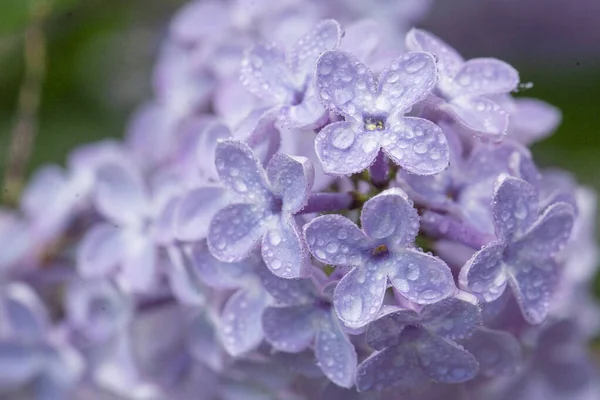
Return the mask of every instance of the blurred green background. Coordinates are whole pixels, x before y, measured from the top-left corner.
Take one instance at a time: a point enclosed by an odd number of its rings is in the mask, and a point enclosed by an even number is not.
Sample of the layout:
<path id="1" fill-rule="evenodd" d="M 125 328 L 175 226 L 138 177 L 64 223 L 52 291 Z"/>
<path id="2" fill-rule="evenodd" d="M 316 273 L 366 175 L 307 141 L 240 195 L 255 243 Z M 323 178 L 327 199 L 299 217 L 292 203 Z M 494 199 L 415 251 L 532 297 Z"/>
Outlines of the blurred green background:
<path id="1" fill-rule="evenodd" d="M 47 162 L 63 163 L 69 150 L 82 143 L 108 137 L 118 137 L 123 134 L 128 116 L 135 107 L 151 95 L 151 72 L 155 56 L 171 15 L 186 1 L 182 0 L 0 0 L 0 176 L 3 176 L 10 133 L 16 121 L 19 91 L 24 79 L 24 48 L 26 33 L 32 22 L 32 7 L 49 7 L 40 28 L 47 46 L 45 75 L 38 118 L 38 132 L 28 171 Z M 522 94 L 548 101 L 563 110 L 564 120 L 559 129 L 550 139 L 533 147 L 536 159 L 543 166 L 558 166 L 572 171 L 582 183 L 600 188 L 600 34 L 600 27 L 593 19 L 600 14 L 600 0 L 507 0 L 503 1 L 469 0 L 444 1 L 438 0 L 421 26 L 433 31 L 455 46 L 466 56 L 496 56 L 509 62 L 519 70 L 523 82 L 533 82 L 534 86 Z"/>

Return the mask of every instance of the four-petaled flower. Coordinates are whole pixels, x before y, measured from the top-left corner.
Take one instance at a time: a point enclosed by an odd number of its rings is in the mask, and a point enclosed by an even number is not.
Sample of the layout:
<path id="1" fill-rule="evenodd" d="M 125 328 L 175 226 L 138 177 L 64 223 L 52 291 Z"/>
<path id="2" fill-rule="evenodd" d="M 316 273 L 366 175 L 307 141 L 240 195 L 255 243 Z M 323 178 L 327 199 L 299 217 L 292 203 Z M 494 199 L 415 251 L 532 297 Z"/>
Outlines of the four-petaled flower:
<path id="1" fill-rule="evenodd" d="M 420 118 L 402 116 L 410 111 L 411 107 L 425 98 L 435 86 L 437 79 L 436 65 L 432 55 L 424 52 L 409 52 L 393 60 L 389 68 L 381 73 L 377 82 L 373 78 L 371 71 L 351 54 L 338 51 L 327 51 L 318 59 L 316 74 L 316 83 L 318 94 L 325 107 L 344 116 L 346 120 L 329 124 L 319 132 L 315 142 L 316 151 L 326 173 L 340 175 L 347 175 L 359 172 L 369 167 L 382 149 L 389 158 L 409 172 L 421 175 L 430 175 L 441 172 L 447 167 L 449 158 L 448 144 L 442 130 L 433 122 Z"/>
<path id="2" fill-rule="evenodd" d="M 516 89 L 519 82 L 518 72 L 510 65 L 502 61 L 492 58 L 477 58 L 466 61 L 451 47 L 435 36 L 425 31 L 413 28 L 406 36 L 406 45 L 408 49 L 430 52 L 436 56 L 439 69 L 439 80 L 434 94 L 448 103 L 441 101 L 437 104 L 441 109 L 449 114 L 463 127 L 487 137 L 498 137 L 504 135 L 507 131 L 509 119 L 508 113 L 486 96 L 508 93 Z"/>
<path id="3" fill-rule="evenodd" d="M 378 313 L 382 305 L 389 280 L 394 288 L 407 299 L 419 304 L 428 304 L 436 302 L 452 294 L 456 289 L 450 270 L 443 260 L 413 248 L 419 225 L 417 213 L 402 190 L 395 188 L 387 190 L 367 201 L 364 205 L 361 216 L 362 231 L 351 220 L 339 215 L 327 215 L 316 218 L 304 227 L 304 231 L 309 249 L 315 258 L 324 263 L 336 266 L 350 266 L 355 267 L 343 277 L 335 288 L 333 299 L 336 311 L 343 322 L 350 327 L 360 327 L 369 323 Z"/>
<path id="4" fill-rule="evenodd" d="M 492 212 L 498 240 L 488 244 L 474 254 L 461 270 L 459 280 L 461 287 L 487 302 L 493 301 L 501 296 L 508 283 L 511 287 L 527 322 L 538 324 L 544 320 L 548 311 L 548 304 L 553 293 L 558 277 L 557 266 L 553 256 L 561 250 L 569 238 L 575 216 L 572 206 L 563 202 L 557 202 L 550 205 L 539 215 L 539 201 L 534 187 L 525 181 L 517 178 L 501 175 L 493 193 Z"/>
<path id="5" fill-rule="evenodd" d="M 460 383 L 474 378 L 478 372 L 478 363 L 474 356 L 454 341 L 469 337 L 481 322 L 480 314 L 476 302 L 463 294 L 464 300 L 459 296 L 448 298 L 431 305 L 424 306 L 419 313 L 413 310 L 387 306 L 381 311 L 381 316 L 370 324 L 366 333 L 366 342 L 377 351 L 360 364 L 357 369 L 356 383 L 358 391 L 373 390 L 381 390 L 387 387 L 397 385 L 408 387 L 422 384 L 430 380 L 446 383 Z"/>

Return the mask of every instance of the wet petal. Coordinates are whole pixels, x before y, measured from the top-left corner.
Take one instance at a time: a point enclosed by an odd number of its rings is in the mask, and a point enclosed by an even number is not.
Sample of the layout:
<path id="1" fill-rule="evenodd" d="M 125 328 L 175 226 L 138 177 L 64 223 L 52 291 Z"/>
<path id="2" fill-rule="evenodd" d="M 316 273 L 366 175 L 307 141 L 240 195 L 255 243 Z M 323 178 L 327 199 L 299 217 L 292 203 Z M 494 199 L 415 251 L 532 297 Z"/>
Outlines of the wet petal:
<path id="1" fill-rule="evenodd" d="M 463 300 L 456 297 L 451 297 L 430 305 L 425 306 L 420 313 L 423 325 L 431 332 L 448 339 L 453 340 L 463 339 L 470 336 L 473 332 L 482 322 L 479 308 L 476 301 L 472 302 Z"/>
<path id="2" fill-rule="evenodd" d="M 263 338 L 262 322 L 261 322 L 263 311 L 266 305 L 267 299 L 266 295 L 263 290 L 237 290 L 226 303 L 222 313 L 222 324 L 220 333 L 225 350 L 232 356 L 237 357 L 254 349 L 259 345 Z"/>
<path id="3" fill-rule="evenodd" d="M 430 121 L 421 118 L 409 117 L 403 117 L 390 122 L 390 129 L 385 132 L 382 141 L 382 147 L 384 151 L 392 161 L 403 168 L 408 172 L 419 175 L 432 175 L 441 172 L 449 165 L 449 147 L 445 136 L 440 127 Z"/>
<path id="4" fill-rule="evenodd" d="M 478 362 L 470 353 L 455 343 L 441 337 L 427 333 L 427 331 L 423 331 L 423 335 L 416 344 L 417 353 L 419 357 L 422 370 L 432 379 L 437 382 L 450 383 L 456 383 L 465 382 L 474 378 L 478 372 Z"/>
<path id="5" fill-rule="evenodd" d="M 408 33 L 406 37 L 406 45 L 408 49 L 425 51 L 431 53 L 437 57 L 437 64 L 441 74 L 442 74 L 446 77 L 453 77 L 458 71 L 464 62 L 463 58 L 451 47 L 436 36 L 426 31 L 413 28 Z"/>
<path id="6" fill-rule="evenodd" d="M 315 301 L 315 292 L 314 285 L 310 279 L 284 279 L 276 276 L 263 266 L 262 268 L 257 268 L 256 274 L 260 277 L 264 289 L 275 299 L 275 304 L 279 306 L 285 306 L 305 304 Z"/>
<path id="7" fill-rule="evenodd" d="M 381 239 L 388 238 L 389 242 L 399 248 L 413 243 L 419 229 L 419 217 L 416 211 L 409 202 L 408 197 L 401 189 L 393 188 L 385 191 L 372 198 L 365 203 L 361 215 L 361 225 L 365 233 L 370 237 L 374 239 Z"/>
<path id="8" fill-rule="evenodd" d="M 363 259 L 362 250 L 366 243 L 367 239 L 362 231 L 350 220 L 340 215 L 327 215 L 316 218 L 304 226 L 304 234 L 309 249 L 313 256 L 323 263 L 339 266 L 349 266 L 360 265 Z"/>
<path id="9" fill-rule="evenodd" d="M 357 368 L 356 381 L 356 386 L 359 391 L 364 391 L 373 390 L 380 391 L 386 388 L 394 386 L 417 386 L 424 383 L 423 375 L 419 367 L 419 362 L 413 350 L 407 346 L 395 346 L 393 347 L 388 347 L 381 351 L 374 353 L 361 363 Z"/>
<path id="10" fill-rule="evenodd" d="M 358 131 L 356 126 L 349 122 L 337 122 L 326 126 L 320 131 L 315 141 L 315 150 L 325 173 L 336 175 L 348 175 L 360 172 L 366 169 L 374 162 L 380 147 L 380 133 L 376 131 Z"/>
<path id="11" fill-rule="evenodd" d="M 552 259 L 530 261 L 525 259 L 514 260 L 514 264 L 510 265 L 508 276 L 508 281 L 510 284 L 525 319 L 532 324 L 539 324 L 544 321 L 548 312 L 550 301 L 554 293 L 559 277 L 556 264 Z"/>
<path id="12" fill-rule="evenodd" d="M 507 277 L 504 266 L 503 257 L 504 245 L 498 242 L 494 242 L 487 245 L 473 255 L 467 262 L 460 271 L 459 279 L 460 287 L 466 290 L 487 302 L 493 301 L 500 297 L 504 291 L 507 283 Z"/>
<path id="13" fill-rule="evenodd" d="M 315 355 L 321 369 L 328 378 L 337 385 L 348 388 L 353 387 L 355 373 L 357 362 L 357 355 L 354 347 L 347 336 L 342 330 L 333 311 L 321 320 L 320 328 L 316 336 L 315 349 Z"/>
<path id="14" fill-rule="evenodd" d="M 393 286 L 405 297 L 411 301 L 420 304 L 429 304 L 437 302 L 451 295 L 457 290 L 449 267 L 439 258 L 413 249 L 406 249 L 394 255 L 393 266 L 388 273 L 389 278 Z"/>
<path id="15" fill-rule="evenodd" d="M 435 86 L 437 82 L 437 70 L 434 58 L 430 53 L 420 52 L 408 52 L 393 60 L 390 67 L 384 70 L 381 74 L 378 81 L 378 87 L 379 95 L 376 102 L 378 109 L 389 113 L 393 110 L 404 113 L 414 105 L 425 98 Z"/>
<path id="16" fill-rule="evenodd" d="M 310 32 L 305 34 L 295 43 L 290 52 L 290 63 L 295 72 L 301 75 L 309 75 L 313 73 L 319 56 L 327 50 L 334 50 L 339 46 L 342 35 L 342 29 L 337 21 L 330 19 L 319 22 Z"/>
<path id="17" fill-rule="evenodd" d="M 538 215 L 538 198 L 535 190 L 530 184 L 523 180 L 505 175 L 502 175 L 496 183 L 493 198 L 492 208 L 494 221 L 497 235 L 508 241 L 512 241 L 517 237 L 523 234 L 533 223 Z"/>
<path id="18" fill-rule="evenodd" d="M 216 258 L 210 253 L 206 241 L 201 241 L 193 245 L 187 250 L 196 275 L 202 282 L 211 287 L 219 289 L 230 289 L 242 287 L 244 283 L 244 277 L 250 274 L 254 269 L 255 263 L 258 261 L 253 257 L 237 262 L 230 263 L 221 261 Z"/>
<path id="19" fill-rule="evenodd" d="M 286 107 L 281 110 L 280 121 L 284 127 L 304 129 L 315 129 L 327 123 L 328 113 L 316 95 L 307 95 L 300 104 Z"/>
<path id="20" fill-rule="evenodd" d="M 462 95 L 486 95 L 504 93 L 510 92 L 516 89 L 519 82 L 519 74 L 512 66 L 502 61 L 492 58 L 477 58 L 466 61 L 455 76 L 454 79 L 455 90 Z"/>
<path id="21" fill-rule="evenodd" d="M 377 350 L 381 350 L 386 347 L 399 345 L 401 338 L 401 334 L 405 327 L 409 325 L 420 325 L 421 321 L 419 314 L 412 310 L 404 309 L 392 309 L 369 324 L 365 337 L 369 346 Z"/>
<path id="22" fill-rule="evenodd" d="M 122 258 L 124 249 L 124 245 L 120 229 L 108 224 L 98 224 L 88 230 L 78 248 L 77 255 L 77 264 L 78 272 L 84 277 L 99 277 L 104 276 L 114 270 Z"/>
<path id="23" fill-rule="evenodd" d="M 262 316 L 262 323 L 265 339 L 268 342 L 277 350 L 296 353 L 305 349 L 313 342 L 316 332 L 318 312 L 312 304 L 287 307 L 267 307 Z"/>
<path id="24" fill-rule="evenodd" d="M 247 257 L 257 246 L 267 229 L 265 221 L 269 216 L 261 207 L 249 204 L 234 204 L 226 207 L 218 212 L 212 219 L 209 229 L 209 233 L 207 237 L 209 249 L 214 256 L 222 261 L 229 262 L 239 261 Z"/>
<path id="25" fill-rule="evenodd" d="M 385 293 L 387 286 L 387 280 L 384 273 L 377 271 L 377 266 L 373 264 L 355 268 L 346 274 L 340 281 L 334 290 L 333 301 L 338 317 L 347 325 L 352 328 L 358 328 L 366 325 L 374 319 L 382 306 Z"/>
<path id="26" fill-rule="evenodd" d="M 499 140 L 507 131 L 509 122 L 509 114 L 493 101 L 483 97 L 460 97 L 453 100 L 445 110 L 461 125 L 465 128 L 469 130 L 482 135 L 482 137 Z"/>
<path id="27" fill-rule="evenodd" d="M 207 124 L 199 136 L 195 153 L 195 161 L 200 169 L 201 174 L 207 178 L 216 180 L 218 176 L 214 160 L 215 150 L 219 140 L 227 139 L 231 137 L 231 133 L 228 127 L 222 123 L 212 122 Z"/>
<path id="28" fill-rule="evenodd" d="M 290 72 L 286 64 L 286 57 L 285 52 L 274 44 L 269 43 L 255 44 L 245 53 L 242 61 L 241 76 L 241 81 L 245 88 L 251 93 L 265 100 L 277 103 L 286 103 L 293 93 L 292 83 L 289 76 Z"/>
<path id="29" fill-rule="evenodd" d="M 507 332 L 483 328 L 479 328 L 466 340 L 463 341 L 464 348 L 475 357 L 479 363 L 479 370 L 481 374 L 487 377 L 508 376 L 515 374 L 520 366 L 522 361 L 521 346 L 514 336 Z"/>
<path id="30" fill-rule="evenodd" d="M 297 225 L 292 216 L 282 216 L 268 231 L 262 238 L 261 254 L 266 265 L 277 276 L 288 279 L 302 277 L 306 277 L 310 275 L 310 271 L 308 250 L 305 243 L 300 229 Z"/>
<path id="31" fill-rule="evenodd" d="M 220 179 L 224 186 L 235 195 L 236 201 L 254 203 L 264 203 L 271 199 L 272 195 L 269 191 L 265 173 L 260 163 L 257 159 L 248 145 L 240 141 L 228 140 L 224 140 L 217 144 L 215 152 L 215 162 Z"/>
<path id="32" fill-rule="evenodd" d="M 310 161 L 304 157 L 295 157 L 280 153 L 273 156 L 267 168 L 267 174 L 274 194 L 282 199 L 284 212 L 295 213 L 299 211 L 306 205 L 314 179 L 314 170 Z"/>
<path id="33" fill-rule="evenodd" d="M 362 124 L 364 110 L 368 109 L 375 98 L 376 88 L 374 80 L 370 70 L 351 54 L 338 51 L 327 51 L 321 55 L 317 63 L 316 72 L 316 85 L 318 95 L 326 108 L 352 118 Z"/>
<path id="34" fill-rule="evenodd" d="M 176 236 L 179 240 L 186 241 L 200 240 L 206 237 L 209 229 L 210 223 L 215 214 L 227 204 L 226 189 L 214 186 L 207 186 L 191 190 L 182 198 L 175 211 L 174 221 Z"/>

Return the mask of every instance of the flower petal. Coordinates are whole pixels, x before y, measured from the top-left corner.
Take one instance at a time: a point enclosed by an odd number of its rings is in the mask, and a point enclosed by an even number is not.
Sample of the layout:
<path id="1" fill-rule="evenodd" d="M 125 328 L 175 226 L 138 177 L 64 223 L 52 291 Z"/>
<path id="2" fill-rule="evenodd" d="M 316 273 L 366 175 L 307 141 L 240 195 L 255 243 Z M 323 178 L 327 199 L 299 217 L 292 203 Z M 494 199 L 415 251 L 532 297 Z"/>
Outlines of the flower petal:
<path id="1" fill-rule="evenodd" d="M 392 61 L 390 67 L 386 69 L 380 74 L 378 82 L 378 89 L 379 95 L 377 99 L 377 109 L 387 112 L 400 112 L 404 113 L 408 110 L 415 104 L 423 100 L 431 91 L 435 86 L 437 82 L 437 70 L 434 58 L 430 53 L 420 52 L 408 52 Z"/>
<path id="2" fill-rule="evenodd" d="M 376 196 L 370 199 L 364 204 L 361 215 L 361 225 L 365 233 L 370 237 L 374 239 L 387 239 L 391 244 L 397 248 L 402 248 L 409 244 L 413 243 L 419 229 L 419 217 L 417 212 L 409 202 L 408 197 L 400 188 L 393 188 L 384 191 Z"/>
<path id="3" fill-rule="evenodd" d="M 506 240 L 511 241 L 525 232 L 533 223 L 538 215 L 538 198 L 535 190 L 530 184 L 523 180 L 505 175 L 502 175 L 496 183 L 493 196 L 492 211 L 497 235 Z"/>
<path id="4" fill-rule="evenodd" d="M 462 127 L 479 134 L 486 138 L 495 139 L 501 139 L 508 129 L 509 119 L 509 114 L 494 102 L 484 97 L 459 97 L 452 100 L 445 109 Z"/>
<path id="5" fill-rule="evenodd" d="M 225 305 L 222 314 L 222 324 L 220 333 L 225 350 L 232 356 L 237 357 L 254 349 L 259 345 L 263 338 L 262 322 L 261 322 L 263 311 L 267 303 L 267 296 L 264 290 L 237 290 L 230 298 Z"/>
<path id="6" fill-rule="evenodd" d="M 109 224 L 102 223 L 94 226 L 87 231 L 80 244 L 77 251 L 77 268 L 82 277 L 101 277 L 106 275 L 116 268 L 123 255 L 125 245 L 120 230 Z"/>
<path id="7" fill-rule="evenodd" d="M 374 319 L 381 308 L 387 286 L 387 281 L 384 273 L 379 272 L 376 264 L 368 264 L 361 267 L 356 267 L 346 274 L 340 281 L 334 290 L 333 301 L 338 317 L 348 326 L 352 328 L 358 328 L 366 325 Z"/>
<path id="8" fill-rule="evenodd" d="M 393 286 L 406 298 L 418 304 L 429 304 L 437 302 L 451 295 L 457 290 L 449 267 L 439 258 L 413 249 L 412 249 L 406 249 L 396 253 L 391 261 L 392 266 L 388 270 L 388 276 Z"/>
<path id="9" fill-rule="evenodd" d="M 11 283 L 4 286 L 2 296 L 0 299 L 0 306 L 7 319 L 7 324 L 11 332 L 24 341 L 36 341 L 43 340 L 50 323 L 48 313 L 42 301 L 30 287 L 24 284 L 18 283 Z"/>
<path id="10" fill-rule="evenodd" d="M 215 152 L 215 162 L 220 180 L 227 189 L 234 193 L 235 197 L 241 200 L 238 202 L 260 203 L 264 203 L 271 199 L 272 196 L 269 190 L 264 170 L 248 145 L 242 142 L 233 140 L 224 140 L 217 144 Z"/>
<path id="11" fill-rule="evenodd" d="M 256 248 L 267 228 L 264 220 L 270 216 L 261 207 L 249 204 L 232 204 L 219 211 L 213 218 L 210 225 L 207 238 L 210 251 L 215 257 L 222 261 L 229 262 L 239 261 L 245 259 Z"/>
<path id="12" fill-rule="evenodd" d="M 503 259 L 504 245 L 499 242 L 494 242 L 485 246 L 473 255 L 462 268 L 459 275 L 459 283 L 462 288 L 482 299 L 486 302 L 490 302 L 499 298 L 504 291 L 507 283 L 507 276 L 505 271 Z"/>
<path id="13" fill-rule="evenodd" d="M 321 369 L 328 378 L 337 385 L 347 388 L 353 387 L 357 360 L 356 350 L 345 333 L 343 332 L 335 314 L 332 310 L 327 316 L 321 319 L 320 328 L 317 333 L 315 345 L 315 355 Z"/>
<path id="14" fill-rule="evenodd" d="M 337 266 L 350 266 L 361 265 L 363 258 L 362 250 L 365 246 L 367 239 L 362 231 L 350 220 L 340 215 L 325 215 L 316 218 L 304 226 L 304 235 L 306 239 L 308 247 L 312 255 L 321 262 Z"/>
<path id="15" fill-rule="evenodd" d="M 407 33 L 406 40 L 406 47 L 411 50 L 417 50 L 429 52 L 436 56 L 437 60 L 437 64 L 441 74 L 442 74 L 446 77 L 453 77 L 458 71 L 464 62 L 463 58 L 450 46 L 434 35 L 426 31 L 413 28 Z"/>
<path id="16" fill-rule="evenodd" d="M 267 307 L 264 311 L 262 317 L 262 323 L 265 339 L 268 342 L 276 349 L 282 351 L 296 353 L 302 351 L 312 344 L 314 338 L 316 333 L 317 320 L 319 311 L 312 304 L 286 307 Z"/>
<path id="17" fill-rule="evenodd" d="M 32 380 L 39 374 L 43 367 L 44 363 L 43 353 L 35 348 L 24 343 L 8 341 L 0 341 L 0 385 L 3 387 L 11 387 L 20 386 Z"/>
<path id="18" fill-rule="evenodd" d="M 342 30 L 338 22 L 331 19 L 320 21 L 310 32 L 305 34 L 295 43 L 290 52 L 290 64 L 296 74 L 308 76 L 313 73 L 319 56 L 327 50 L 334 50 L 339 46 L 342 35 Z"/>
<path id="19" fill-rule="evenodd" d="M 551 259 L 530 261 L 525 259 L 520 259 L 508 268 L 508 281 L 514 293 L 525 319 L 532 324 L 539 324 L 544 321 L 547 315 L 551 298 L 554 293 L 559 277 L 557 264 Z"/>
<path id="20" fill-rule="evenodd" d="M 147 292 L 153 288 L 158 282 L 158 258 L 157 249 L 151 239 L 145 235 L 136 232 L 133 234 L 127 234 L 124 240 L 125 248 L 123 255 L 121 270 L 117 277 L 120 284 L 124 285 L 123 287 L 134 292 Z"/>
<path id="21" fill-rule="evenodd" d="M 363 122 L 363 111 L 369 109 L 376 96 L 376 86 L 370 70 L 351 54 L 339 51 L 327 51 L 319 57 L 316 69 L 316 82 L 317 92 L 325 107 L 332 111 L 345 115 L 361 123 Z"/>
<path id="22" fill-rule="evenodd" d="M 308 129 L 315 129 L 324 125 L 327 121 L 329 114 L 327 110 L 323 106 L 317 95 L 308 95 L 308 93 L 300 104 L 285 107 L 281 109 L 280 121 L 283 127 L 289 128 Z"/>
<path id="23" fill-rule="evenodd" d="M 289 279 L 310 276 L 309 254 L 300 229 L 297 225 L 292 216 L 282 216 L 268 231 L 262 238 L 261 254 L 265 263 L 272 273 L 279 277 Z"/>
<path id="24" fill-rule="evenodd" d="M 384 350 L 374 353 L 365 360 L 357 367 L 356 380 L 356 386 L 359 391 L 364 391 L 373 390 L 380 391 L 386 388 L 394 386 L 411 387 L 416 387 L 429 381 L 423 375 L 419 367 L 419 361 L 414 352 L 410 347 L 401 345 L 401 346 L 386 347 Z"/>
<path id="25" fill-rule="evenodd" d="M 432 175 L 441 172 L 449 165 L 449 145 L 441 128 L 432 122 L 421 118 L 411 117 L 403 117 L 390 122 L 390 129 L 384 132 L 382 143 L 383 150 L 393 162 L 405 169 L 407 172 L 419 175 Z"/>
<path id="26" fill-rule="evenodd" d="M 474 378 L 478 372 L 478 362 L 470 353 L 458 345 L 444 338 L 431 334 L 424 330 L 423 333 L 416 346 L 422 370 L 432 379 L 437 382 L 450 383 L 456 383 L 465 382 Z"/>
<path id="27" fill-rule="evenodd" d="M 224 188 L 213 186 L 207 186 L 194 189 L 185 194 L 176 208 L 174 227 L 177 239 L 184 241 L 191 241 L 200 240 L 206 237 L 209 229 L 210 223 L 215 214 L 227 204 L 226 192 Z"/>
<path id="28" fill-rule="evenodd" d="M 228 127 L 221 123 L 210 121 L 204 128 L 198 138 L 195 153 L 195 162 L 197 163 L 202 175 L 209 179 L 218 179 L 218 174 L 214 161 L 215 150 L 219 140 L 227 139 L 231 137 L 231 133 Z"/>
<path id="29" fill-rule="evenodd" d="M 202 306 L 206 304 L 206 298 L 203 292 L 203 287 L 200 283 L 199 278 L 195 272 L 190 258 L 181 248 L 174 246 L 167 246 L 168 259 L 163 261 L 167 269 L 167 277 L 170 289 L 173 295 L 178 302 L 183 305 Z"/>
<path id="30" fill-rule="evenodd" d="M 519 74 L 512 66 L 502 61 L 492 58 L 477 58 L 466 61 L 462 66 L 453 79 L 456 90 L 461 95 L 487 95 L 505 93 L 510 92 L 516 89 L 519 82 Z"/>
<path id="31" fill-rule="evenodd" d="M 466 340 L 463 342 L 464 348 L 475 357 L 479 363 L 479 370 L 481 374 L 487 377 L 508 376 L 512 375 L 516 373 L 521 364 L 521 345 L 514 336 L 507 332 L 480 327 Z"/>
<path id="32" fill-rule="evenodd" d="M 369 346 L 377 350 L 381 350 L 386 347 L 399 345 L 401 337 L 400 336 L 405 327 L 409 325 L 420 325 L 421 319 L 419 315 L 414 310 L 404 309 L 392 309 L 370 323 L 366 332 L 365 339 Z M 383 310 L 385 310 L 385 305 Z"/>
<path id="33" fill-rule="evenodd" d="M 292 94 L 293 88 L 291 81 L 290 72 L 286 64 L 286 56 L 284 51 L 274 44 L 270 43 L 260 43 L 254 45 L 246 51 L 242 60 L 242 66 L 240 74 L 241 82 L 248 91 L 256 96 L 268 101 L 276 103 L 286 103 Z"/>
<path id="34" fill-rule="evenodd" d="M 256 257 L 251 257 L 239 262 L 224 262 L 219 260 L 212 255 L 209 250 L 206 241 L 200 241 L 186 249 L 194 269 L 194 274 L 204 283 L 208 286 L 218 289 L 232 289 L 244 286 L 244 277 L 251 274 L 257 262 Z"/>
<path id="35" fill-rule="evenodd" d="M 515 110 L 510 112 L 510 123 L 508 133 L 510 137 L 526 145 L 540 140 L 546 137 L 556 129 L 562 119 L 562 115 L 559 109 L 547 103 L 537 99 L 529 98 L 518 98 L 511 99 L 514 103 Z"/>
<path id="36" fill-rule="evenodd" d="M 466 301 L 456 297 L 450 297 L 433 304 L 425 306 L 420 313 L 423 326 L 431 332 L 450 340 L 457 340 L 469 337 L 482 322 L 482 318 L 477 303 Z"/>
<path id="37" fill-rule="evenodd" d="M 304 157 L 295 157 L 280 153 L 273 156 L 270 161 L 266 171 L 272 188 L 272 192 L 277 196 L 281 197 L 283 203 L 282 210 L 293 214 L 299 211 L 306 205 L 314 180 L 314 170 L 310 161 Z"/>
<path id="38" fill-rule="evenodd" d="M 326 126 L 320 131 L 315 141 L 315 150 L 325 173 L 336 175 L 348 175 L 360 172 L 368 168 L 374 161 L 380 149 L 380 133 L 376 131 L 357 131 L 356 126 L 349 122 L 337 122 Z"/>

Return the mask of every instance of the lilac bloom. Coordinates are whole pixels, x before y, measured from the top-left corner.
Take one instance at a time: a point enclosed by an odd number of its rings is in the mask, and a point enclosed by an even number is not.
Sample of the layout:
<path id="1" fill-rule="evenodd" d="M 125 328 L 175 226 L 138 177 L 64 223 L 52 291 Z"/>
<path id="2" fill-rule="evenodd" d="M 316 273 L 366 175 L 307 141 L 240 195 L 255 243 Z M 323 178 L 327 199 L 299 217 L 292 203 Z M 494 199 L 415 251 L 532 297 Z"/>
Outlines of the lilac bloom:
<path id="1" fill-rule="evenodd" d="M 343 322 L 350 327 L 362 327 L 375 318 L 383 303 L 384 295 L 389 282 L 401 295 L 418 304 L 429 304 L 434 303 L 452 294 L 456 289 L 450 270 L 441 259 L 415 249 L 413 244 L 419 228 L 419 221 L 417 213 L 404 193 L 400 189 L 394 188 L 385 191 L 369 200 L 364 204 L 361 216 L 362 231 L 348 219 L 339 215 L 327 215 L 316 218 L 303 228 L 310 252 L 318 261 L 335 266 L 353 267 L 341 280 L 334 290 L 333 301 L 338 315 Z"/>
<path id="2" fill-rule="evenodd" d="M 356 351 L 343 330 L 329 298 L 316 292 L 314 285 L 308 280 L 286 280 L 276 277 L 271 274 L 262 274 L 265 287 L 274 298 L 277 304 L 272 307 L 267 307 L 262 316 L 262 323 L 266 341 L 272 345 L 274 349 L 285 352 L 296 353 L 304 350 L 310 346 L 314 346 L 315 355 L 319 366 L 325 375 L 337 385 L 348 388 L 354 384 L 354 376 L 357 360 Z"/>
<path id="3" fill-rule="evenodd" d="M 465 349 L 475 357 L 479 364 L 479 372 L 481 376 L 489 378 L 504 376 L 510 376 L 516 374 L 522 362 L 522 353 L 521 346 L 517 339 L 508 332 L 481 327 L 478 327 L 469 337 L 459 342 Z"/>
<path id="4" fill-rule="evenodd" d="M 390 66 L 381 73 L 377 83 L 367 67 L 350 54 L 338 51 L 328 51 L 321 56 L 317 64 L 316 83 L 319 98 L 328 109 L 344 116 L 346 120 L 329 124 L 319 132 L 315 144 L 316 151 L 326 173 L 340 175 L 347 175 L 359 172 L 369 167 L 375 160 L 381 149 L 394 162 L 411 173 L 422 175 L 433 175 L 447 168 L 449 156 L 448 144 L 442 130 L 432 122 L 421 118 L 402 116 L 410 111 L 412 106 L 425 98 L 436 84 L 437 76 L 434 58 L 429 53 L 417 52 L 407 53 L 393 60 Z"/>
<path id="5" fill-rule="evenodd" d="M 534 324 L 539 324 L 545 319 L 558 277 L 557 266 L 553 256 L 561 250 L 568 240 L 574 220 L 574 211 L 570 204 L 561 202 L 553 203 L 540 213 L 538 197 L 534 188 L 526 182 L 520 179 L 503 175 L 499 179 L 495 188 L 492 205 L 493 220 L 498 240 L 490 243 L 474 254 L 461 271 L 459 279 L 460 285 L 488 303 L 501 296 L 508 284 L 512 289 L 526 320 Z"/>
<path id="6" fill-rule="evenodd" d="M 366 334 L 367 343 L 377 351 L 358 366 L 356 382 L 359 391 L 380 390 L 394 385 L 407 386 L 417 386 L 423 383 L 423 375 L 436 382 L 447 383 L 461 383 L 472 379 L 478 374 L 478 363 L 474 356 L 455 342 L 469 337 L 480 323 L 480 316 L 477 304 L 466 298 L 451 297 L 426 306 L 418 313 L 412 310 L 393 307 L 383 309 L 380 316 L 369 325 Z"/>
<path id="7" fill-rule="evenodd" d="M 323 20 L 315 28 L 300 38 L 292 48 L 290 52 L 286 53 L 275 44 L 256 44 L 247 51 L 242 61 L 241 80 L 247 90 L 280 110 L 280 119 L 284 125 L 295 127 L 317 127 L 325 115 L 325 111 L 315 95 L 313 85 L 314 70 L 318 56 L 327 50 L 335 50 L 339 45 L 342 33 L 339 24 L 333 20 Z"/>
<path id="8" fill-rule="evenodd" d="M 294 214 L 300 211 L 307 203 L 314 176 L 312 165 L 304 157 L 293 157 L 283 154 L 276 154 L 264 170 L 248 145 L 238 141 L 224 140 L 217 145 L 215 156 L 217 171 L 222 182 L 236 202 L 222 209 L 212 218 L 207 238 L 210 251 L 217 258 L 225 262 L 242 261 L 260 244 L 262 256 L 266 264 L 275 275 L 285 278 L 295 278 L 308 275 L 310 271 L 308 267 L 308 252 L 299 228 L 294 218 Z"/>
<path id="9" fill-rule="evenodd" d="M 406 44 L 409 49 L 429 52 L 436 55 L 440 78 L 434 94 L 445 101 L 437 106 L 446 112 L 465 128 L 488 138 L 498 138 L 506 134 L 509 121 L 509 114 L 486 96 L 509 93 L 515 89 L 519 82 L 518 72 L 511 66 L 499 60 L 491 58 L 478 58 L 466 61 L 451 47 L 435 36 L 425 31 L 413 28 L 407 35 Z"/>

